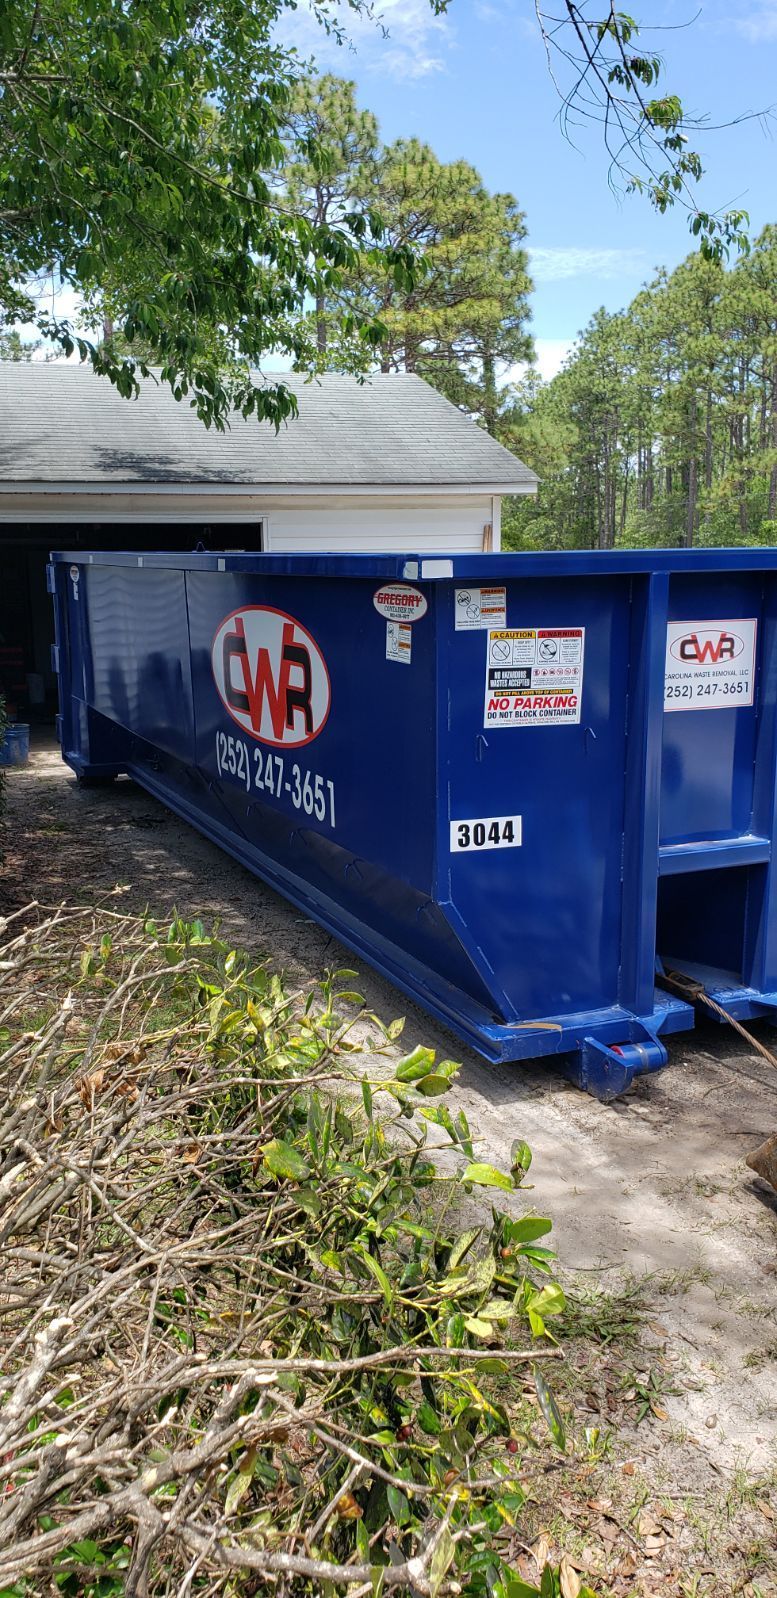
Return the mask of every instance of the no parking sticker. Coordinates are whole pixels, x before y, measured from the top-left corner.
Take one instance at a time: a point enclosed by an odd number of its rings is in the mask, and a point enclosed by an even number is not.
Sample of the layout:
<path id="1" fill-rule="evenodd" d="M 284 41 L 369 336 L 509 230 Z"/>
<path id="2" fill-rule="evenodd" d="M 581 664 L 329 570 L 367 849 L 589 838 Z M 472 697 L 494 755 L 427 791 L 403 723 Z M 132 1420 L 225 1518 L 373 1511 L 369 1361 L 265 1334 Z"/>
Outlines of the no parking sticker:
<path id="1" fill-rule="evenodd" d="M 484 717 L 484 727 L 552 726 L 578 724 L 581 718 L 585 628 L 526 628 L 488 631 Z"/>

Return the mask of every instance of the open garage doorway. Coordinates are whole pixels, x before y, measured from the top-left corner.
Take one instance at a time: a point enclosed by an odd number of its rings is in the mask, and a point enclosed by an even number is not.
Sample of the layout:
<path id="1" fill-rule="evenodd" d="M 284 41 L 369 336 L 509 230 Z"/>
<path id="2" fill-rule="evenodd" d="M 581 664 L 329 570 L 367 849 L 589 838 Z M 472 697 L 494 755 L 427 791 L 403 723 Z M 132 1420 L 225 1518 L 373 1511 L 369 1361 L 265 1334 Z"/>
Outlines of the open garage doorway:
<path id="1" fill-rule="evenodd" d="M 187 551 L 202 547 L 213 551 L 261 550 L 263 546 L 263 524 L 260 518 L 243 522 L 196 521 L 155 523 L 151 521 L 113 522 L 9 522 L 0 524 L 0 687 L 10 720 L 30 722 L 33 726 L 53 723 L 57 707 L 56 679 L 51 667 L 51 646 L 54 640 L 53 610 L 46 583 L 46 566 L 51 549 L 83 549 L 148 552 L 166 550 Z"/>

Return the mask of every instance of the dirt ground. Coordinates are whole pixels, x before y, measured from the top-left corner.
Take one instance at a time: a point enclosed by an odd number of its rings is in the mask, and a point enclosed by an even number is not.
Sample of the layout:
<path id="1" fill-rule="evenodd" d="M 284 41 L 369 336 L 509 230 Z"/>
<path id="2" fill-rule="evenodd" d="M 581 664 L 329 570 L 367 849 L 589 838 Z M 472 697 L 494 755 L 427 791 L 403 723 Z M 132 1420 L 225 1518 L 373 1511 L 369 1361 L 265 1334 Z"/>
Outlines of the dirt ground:
<path id="1" fill-rule="evenodd" d="M 11 772 L 8 785 L 6 864 L 0 880 L 0 909 L 29 901 L 89 898 L 119 882 L 130 885 L 129 904 L 220 919 L 235 942 L 299 978 L 342 963 L 357 968 L 368 1003 L 385 1021 L 407 1015 L 402 1053 L 421 1041 L 462 1062 L 455 1094 L 481 1141 L 479 1156 L 504 1159 L 515 1136 L 526 1139 L 533 1151 L 531 1203 L 553 1218 L 562 1281 L 573 1299 L 568 1381 L 577 1439 L 575 1480 L 536 1495 L 532 1534 L 564 1544 L 613 1593 L 777 1595 L 777 1195 L 746 1168 L 743 1157 L 777 1127 L 777 1072 L 730 1030 L 706 1023 L 692 1036 L 671 1041 L 669 1069 L 638 1082 L 621 1101 L 606 1108 L 580 1093 L 551 1068 L 499 1067 L 483 1062 L 329 936 L 133 784 L 123 779 L 110 790 L 80 791 L 53 743 L 34 751 L 29 768 Z M 758 1034 L 777 1051 L 777 1031 L 762 1025 Z"/>

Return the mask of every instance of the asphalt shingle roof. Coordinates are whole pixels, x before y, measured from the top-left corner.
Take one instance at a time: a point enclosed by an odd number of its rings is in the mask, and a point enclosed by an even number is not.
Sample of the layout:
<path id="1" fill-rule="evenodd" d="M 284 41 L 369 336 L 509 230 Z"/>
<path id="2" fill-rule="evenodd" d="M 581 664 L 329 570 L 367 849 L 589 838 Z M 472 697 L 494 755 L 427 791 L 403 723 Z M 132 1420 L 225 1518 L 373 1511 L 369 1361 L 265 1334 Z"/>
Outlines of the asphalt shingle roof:
<path id="1" fill-rule="evenodd" d="M 29 484 L 242 484 L 248 486 L 439 487 L 441 491 L 486 486 L 497 493 L 533 489 L 537 477 L 515 457 L 418 377 L 408 374 L 376 374 L 363 384 L 348 376 L 329 374 L 307 385 L 299 374 L 267 374 L 270 381 L 281 377 L 298 395 L 299 417 L 276 434 L 269 425 L 236 417 L 225 434 L 206 431 L 186 402 L 176 403 L 167 388 L 147 379 L 137 400 L 123 400 L 111 385 L 85 368 L 62 364 L 0 363 L 0 489 Z"/>

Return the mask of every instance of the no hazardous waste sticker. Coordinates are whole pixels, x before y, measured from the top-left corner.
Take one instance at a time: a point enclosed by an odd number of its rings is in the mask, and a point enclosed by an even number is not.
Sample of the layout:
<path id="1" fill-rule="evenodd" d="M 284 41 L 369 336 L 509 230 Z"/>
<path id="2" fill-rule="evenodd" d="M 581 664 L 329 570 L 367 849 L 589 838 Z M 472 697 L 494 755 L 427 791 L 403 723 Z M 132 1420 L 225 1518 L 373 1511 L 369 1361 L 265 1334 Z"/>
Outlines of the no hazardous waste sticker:
<path id="1" fill-rule="evenodd" d="M 579 723 L 581 718 L 585 628 L 527 628 L 488 630 L 484 716 L 484 727 L 552 726 Z"/>

